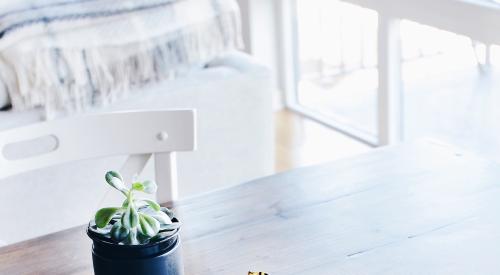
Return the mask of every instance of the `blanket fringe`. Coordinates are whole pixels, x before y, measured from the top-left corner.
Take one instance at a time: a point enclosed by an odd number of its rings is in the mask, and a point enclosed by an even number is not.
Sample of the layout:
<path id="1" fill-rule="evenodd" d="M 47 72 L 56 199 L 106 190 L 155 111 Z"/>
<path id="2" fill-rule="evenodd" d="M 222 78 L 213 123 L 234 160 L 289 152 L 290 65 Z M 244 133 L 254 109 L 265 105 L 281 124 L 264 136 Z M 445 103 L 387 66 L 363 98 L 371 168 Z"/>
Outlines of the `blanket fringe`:
<path id="1" fill-rule="evenodd" d="M 124 97 L 146 84 L 172 78 L 184 74 L 197 65 L 201 65 L 229 49 L 240 48 L 242 44 L 238 17 L 234 14 L 220 15 L 219 20 L 184 28 L 175 33 L 148 40 L 116 47 L 100 47 L 80 49 L 68 48 L 56 48 L 38 49 L 9 62 L 9 66 L 2 65 L 3 70 L 10 66 L 11 70 L 8 77 L 3 73 L 4 84 L 9 92 L 14 109 L 21 110 L 44 106 L 48 118 L 54 117 L 58 112 L 70 113 L 82 111 L 94 106 L 102 106 Z"/>

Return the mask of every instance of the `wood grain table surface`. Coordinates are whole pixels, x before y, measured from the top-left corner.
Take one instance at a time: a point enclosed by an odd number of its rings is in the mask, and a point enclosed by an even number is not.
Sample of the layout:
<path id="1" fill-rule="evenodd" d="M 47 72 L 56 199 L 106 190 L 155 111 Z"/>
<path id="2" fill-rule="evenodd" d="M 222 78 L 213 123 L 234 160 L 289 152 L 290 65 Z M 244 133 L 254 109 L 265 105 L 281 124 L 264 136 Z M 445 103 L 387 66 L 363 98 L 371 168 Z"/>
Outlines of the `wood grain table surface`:
<path id="1" fill-rule="evenodd" d="M 249 271 L 265 271 L 272 275 L 285 274 L 500 274 L 500 165 L 454 148 L 431 142 L 421 142 L 413 144 L 379 149 L 363 155 L 318 166 L 298 169 L 177 202 L 174 207 L 184 226 L 182 232 L 184 261 L 187 274 L 245 275 Z M 0 274 L 92 274 L 91 245 L 83 226 L 9 246 L 0 249 Z"/>

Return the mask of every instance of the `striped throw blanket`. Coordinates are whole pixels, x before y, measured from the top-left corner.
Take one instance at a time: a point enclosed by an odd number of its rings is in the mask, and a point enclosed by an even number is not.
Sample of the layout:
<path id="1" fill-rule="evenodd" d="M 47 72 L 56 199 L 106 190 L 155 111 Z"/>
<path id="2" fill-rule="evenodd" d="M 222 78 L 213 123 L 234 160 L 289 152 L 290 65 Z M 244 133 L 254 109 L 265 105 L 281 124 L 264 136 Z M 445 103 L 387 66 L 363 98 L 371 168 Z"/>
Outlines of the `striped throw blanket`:
<path id="1" fill-rule="evenodd" d="M 36 107 L 45 107 L 49 116 L 60 111 L 71 112 L 84 110 L 93 106 L 107 104 L 148 83 L 164 80 L 185 73 L 196 65 L 200 65 L 228 50 L 241 47 L 240 16 L 236 0 L 17 0 L 0 3 L 0 86 L 8 91 L 13 108 L 19 110 Z"/>

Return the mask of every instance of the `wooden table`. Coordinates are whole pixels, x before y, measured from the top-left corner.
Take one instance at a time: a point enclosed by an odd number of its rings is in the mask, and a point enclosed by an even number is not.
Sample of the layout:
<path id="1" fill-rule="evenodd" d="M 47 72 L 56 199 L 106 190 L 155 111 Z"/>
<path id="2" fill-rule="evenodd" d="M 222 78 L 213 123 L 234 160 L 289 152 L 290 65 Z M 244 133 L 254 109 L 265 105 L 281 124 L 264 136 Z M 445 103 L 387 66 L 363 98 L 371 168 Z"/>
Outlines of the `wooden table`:
<path id="1" fill-rule="evenodd" d="M 184 223 L 183 236 L 184 257 L 187 274 L 243 275 L 249 270 L 267 272 L 273 274 L 500 274 L 500 165 L 437 143 L 427 142 L 377 150 L 368 154 L 319 166 L 294 170 L 223 190 L 183 200 L 175 204 L 175 208 Z M 80 227 L 0 249 L 0 274 L 92 274 L 90 244 L 83 227 Z"/>

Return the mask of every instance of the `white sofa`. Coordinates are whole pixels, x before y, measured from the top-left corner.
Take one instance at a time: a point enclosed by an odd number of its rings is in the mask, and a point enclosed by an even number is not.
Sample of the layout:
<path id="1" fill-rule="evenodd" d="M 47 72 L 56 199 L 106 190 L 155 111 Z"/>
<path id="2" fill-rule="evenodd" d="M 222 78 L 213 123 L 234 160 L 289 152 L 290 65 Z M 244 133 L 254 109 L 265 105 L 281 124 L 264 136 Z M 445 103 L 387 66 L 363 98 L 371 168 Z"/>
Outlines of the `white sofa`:
<path id="1" fill-rule="evenodd" d="M 95 112 L 146 109 L 191 108 L 197 109 L 198 117 L 198 151 L 178 154 L 179 192 L 181 198 L 243 182 L 272 173 L 274 168 L 274 147 L 272 105 L 272 83 L 270 73 L 266 68 L 254 63 L 250 57 L 241 53 L 230 53 L 209 63 L 205 69 L 195 71 L 184 77 L 152 86 L 130 98 L 118 102 Z M 11 243 L 86 223 L 98 207 L 119 202 L 112 196 L 103 204 L 103 196 L 109 188 L 105 183 L 103 178 L 105 171 L 119 168 L 125 159 L 124 155 L 111 158 L 81 161 L 60 166 L 31 172 L 6 179 L 0 181 L 0 215 L 4 226 L 0 226 L 0 243 Z M 41 112 L 36 110 L 27 112 L 0 111 L 0 131 L 41 121 Z M 152 178 L 152 167 L 150 163 L 141 178 Z"/>

